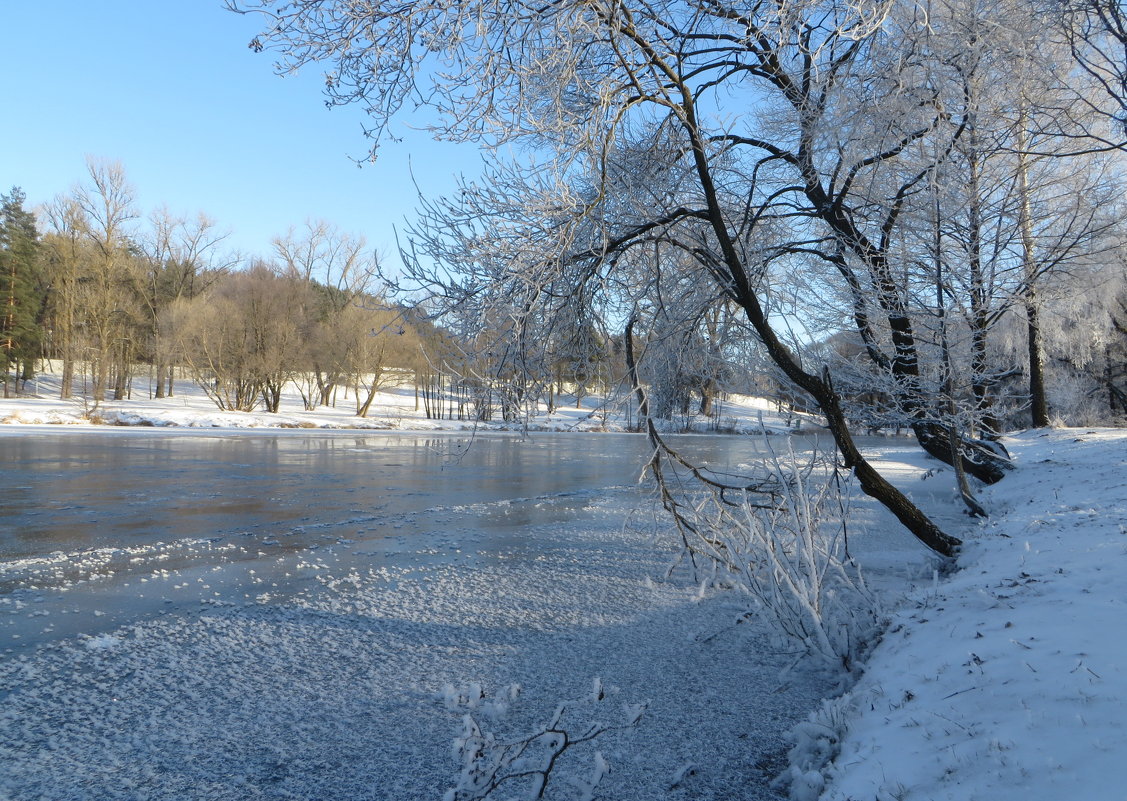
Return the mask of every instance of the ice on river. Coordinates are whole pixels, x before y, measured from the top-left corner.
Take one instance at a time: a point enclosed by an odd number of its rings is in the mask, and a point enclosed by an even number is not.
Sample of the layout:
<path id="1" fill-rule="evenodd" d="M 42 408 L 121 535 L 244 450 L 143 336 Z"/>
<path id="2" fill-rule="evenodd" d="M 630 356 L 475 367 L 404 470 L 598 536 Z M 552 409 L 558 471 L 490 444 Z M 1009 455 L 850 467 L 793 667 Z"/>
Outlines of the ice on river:
<path id="1" fill-rule="evenodd" d="M 780 669 L 792 661 L 754 626 L 735 626 L 740 610 L 726 597 L 705 597 L 680 575 L 661 581 L 671 554 L 655 542 L 654 518 L 626 515 L 638 497 L 621 489 L 587 497 L 569 522 L 527 527 L 524 544 L 490 552 L 488 557 L 393 566 L 357 559 L 348 543 L 301 557 L 316 579 L 282 604 L 251 599 L 148 619 L 95 635 L 65 638 L 0 662 L 0 798 L 195 799 L 301 798 L 334 799 L 426 799 L 439 797 L 458 774 L 450 746 L 461 721 L 443 702 L 443 688 L 478 682 L 491 693 L 517 683 L 525 690 L 499 726 L 516 731 L 545 715 L 557 701 L 588 692 L 593 677 L 601 677 L 614 705 L 652 702 L 638 729 L 609 734 L 599 747 L 612 768 L 603 785 L 612 798 L 752 799 L 772 797 L 765 787 L 784 749 L 783 732 L 828 689 L 822 678 L 795 672 L 781 678 Z M 437 547 L 456 541 L 474 550 L 452 525 Z M 672 791 L 675 774 L 690 762 L 699 767 Z M 576 770 L 588 774 L 590 753 L 577 755 Z"/>

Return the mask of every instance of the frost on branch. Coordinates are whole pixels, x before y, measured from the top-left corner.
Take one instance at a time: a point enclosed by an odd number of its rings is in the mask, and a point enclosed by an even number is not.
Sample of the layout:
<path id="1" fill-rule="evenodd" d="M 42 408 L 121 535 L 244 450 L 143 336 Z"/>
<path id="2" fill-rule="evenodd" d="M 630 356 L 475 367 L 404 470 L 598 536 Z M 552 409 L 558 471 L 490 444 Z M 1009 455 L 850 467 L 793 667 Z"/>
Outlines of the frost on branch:
<path id="1" fill-rule="evenodd" d="M 448 708 L 464 710 L 461 735 L 454 740 L 454 754 L 462 766 L 456 786 L 445 793 L 444 801 L 507 801 L 548 798 L 591 801 L 600 782 L 611 769 L 601 753 L 595 750 L 588 769 L 561 767 L 569 750 L 589 744 L 607 732 L 635 727 L 645 711 L 646 704 L 623 705 L 620 723 L 607 723 L 592 717 L 606 701 L 607 693 L 601 681 L 595 678 L 590 693 L 579 699 L 560 703 L 546 722 L 521 735 L 504 739 L 483 728 L 480 720 L 483 716 L 498 718 L 516 698 L 519 689 L 514 684 L 504 692 L 500 700 L 489 701 L 477 683 L 462 691 L 447 687 L 442 697 Z"/>
<path id="2" fill-rule="evenodd" d="M 656 447 L 649 468 L 657 482 L 664 507 L 673 514 L 685 550 L 695 559 L 704 556 L 723 572 L 722 581 L 748 594 L 772 628 L 800 646 L 804 653 L 851 673 L 858 669 L 861 656 L 881 629 L 882 615 L 879 602 L 864 581 L 859 567 L 847 553 L 848 484 L 835 463 L 814 457 L 803 464 L 792 451 L 781 457 L 765 435 L 765 474 L 756 477 L 721 475 L 691 465 L 651 431 Z"/>

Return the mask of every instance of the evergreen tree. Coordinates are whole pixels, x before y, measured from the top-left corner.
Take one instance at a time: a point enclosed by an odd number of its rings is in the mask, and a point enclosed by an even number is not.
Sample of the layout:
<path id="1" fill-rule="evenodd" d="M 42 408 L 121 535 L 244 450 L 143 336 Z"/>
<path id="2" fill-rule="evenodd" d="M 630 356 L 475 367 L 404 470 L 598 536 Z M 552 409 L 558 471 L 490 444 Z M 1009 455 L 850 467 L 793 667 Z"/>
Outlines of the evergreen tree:
<path id="1" fill-rule="evenodd" d="M 13 187 L 7 195 L 0 195 L 0 301 L 3 305 L 0 321 L 0 342 L 5 366 L 4 395 L 8 398 L 14 378 L 29 379 L 35 359 L 39 354 L 42 338 L 42 318 L 44 291 L 39 263 L 39 236 L 33 214 L 22 207 L 27 196 L 17 187 Z"/>

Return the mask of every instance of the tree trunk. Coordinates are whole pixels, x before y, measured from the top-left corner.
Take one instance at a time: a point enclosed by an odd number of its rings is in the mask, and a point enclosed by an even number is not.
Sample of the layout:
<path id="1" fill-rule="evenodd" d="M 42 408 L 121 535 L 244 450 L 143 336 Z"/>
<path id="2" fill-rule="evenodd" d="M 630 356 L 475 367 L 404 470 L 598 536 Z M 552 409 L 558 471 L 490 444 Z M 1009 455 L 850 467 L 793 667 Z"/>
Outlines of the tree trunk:
<path id="1" fill-rule="evenodd" d="M 771 357 L 794 380 L 814 398 L 826 420 L 829 429 L 846 467 L 852 469 L 864 493 L 875 499 L 891 512 L 903 525 L 925 545 L 940 555 L 951 558 L 956 557 L 961 541 L 957 538 L 946 534 L 901 492 L 884 478 L 862 455 L 856 446 L 827 370 L 820 379 L 802 371 L 786 350 L 778 350 L 778 359 L 774 352 Z M 786 348 L 776 338 L 769 350 Z"/>
<path id="2" fill-rule="evenodd" d="M 267 381 L 262 390 L 262 395 L 267 411 L 271 413 L 276 413 L 280 410 L 281 382 Z"/>
<path id="3" fill-rule="evenodd" d="M 114 378 L 114 400 L 123 400 L 127 397 L 128 371 L 123 363 L 116 366 Z"/>
<path id="4" fill-rule="evenodd" d="M 1033 287 L 1031 285 L 1027 290 L 1025 306 L 1027 324 L 1030 406 L 1032 428 L 1045 428 L 1051 425 L 1048 406 L 1044 372 L 1043 349 L 1041 343 L 1041 337 L 1038 305 Z"/>
<path id="5" fill-rule="evenodd" d="M 709 377 L 704 380 L 700 386 L 701 400 L 699 409 L 702 416 L 710 418 L 713 414 L 715 400 L 720 393 L 720 386 L 715 378 Z"/>
<path id="6" fill-rule="evenodd" d="M 100 353 L 96 358 L 92 370 L 93 376 L 92 398 L 96 403 L 100 403 L 104 401 L 108 382 L 108 368 L 105 360 Z"/>
<path id="7" fill-rule="evenodd" d="M 774 363 L 818 404 L 846 466 L 854 471 L 863 492 L 881 503 L 922 543 L 944 557 L 954 558 L 962 541 L 945 533 L 902 493 L 875 470 L 862 456 L 852 437 L 838 397 L 833 389 L 827 367 L 820 378 L 807 372 L 778 337 L 761 305 L 729 233 L 708 162 L 707 149 L 695 127 L 695 109 L 688 103 L 688 128 L 697 175 L 707 203 L 709 221 L 718 241 L 731 285 L 729 291 L 743 310 Z M 905 357 L 915 357 L 911 350 Z"/>
<path id="8" fill-rule="evenodd" d="M 973 496 L 962 456 L 961 438 L 958 433 L 958 410 L 955 394 L 955 373 L 948 333 L 946 304 L 944 293 L 945 282 L 944 278 L 942 212 L 937 183 L 933 180 L 932 187 L 934 194 L 934 227 L 933 256 L 935 268 L 936 313 L 938 318 L 942 359 L 942 384 L 947 404 L 948 449 L 951 453 L 957 487 L 967 509 L 972 516 L 981 517 L 987 516 L 984 509 Z"/>
<path id="9" fill-rule="evenodd" d="M 61 378 L 60 399 L 69 399 L 72 395 L 72 389 L 74 374 L 74 360 L 64 354 L 63 361 L 63 365 Z"/>
<path id="10" fill-rule="evenodd" d="M 1005 477 L 1007 471 L 1012 468 L 1012 464 L 999 450 L 997 445 L 988 440 L 979 440 L 967 437 L 960 437 L 961 449 L 961 467 L 966 473 L 987 484 L 993 484 Z M 954 467 L 954 453 L 951 447 L 948 428 L 937 420 L 925 420 L 912 423 L 911 428 L 919 444 L 929 455 Z"/>
<path id="11" fill-rule="evenodd" d="M 365 390 L 365 397 L 361 401 L 361 390 L 363 387 L 363 382 L 358 375 L 355 387 L 357 407 L 357 416 L 367 418 L 371 406 L 381 386 L 381 381 L 383 369 L 382 366 L 377 366 L 372 372 L 371 384 Z"/>
<path id="12" fill-rule="evenodd" d="M 334 376 L 322 371 L 319 367 L 314 367 L 314 373 L 319 399 L 320 406 L 329 406 L 332 401 L 332 395 L 336 385 L 336 380 Z"/>
<path id="13" fill-rule="evenodd" d="M 357 416 L 364 418 L 367 417 L 371 406 L 377 393 L 377 384 L 373 383 L 365 398 L 358 408 L 357 411 Z M 359 399 L 359 392 L 357 396 Z"/>
<path id="14" fill-rule="evenodd" d="M 625 357 L 628 374 L 633 389 L 637 397 L 638 403 L 638 412 L 637 429 L 642 430 L 649 417 L 648 401 L 645 393 L 641 387 L 634 354 L 633 343 L 633 330 L 637 320 L 633 316 L 628 322 L 624 333 L 625 349 Z"/>
<path id="15" fill-rule="evenodd" d="M 991 392 L 987 346 L 989 323 L 988 299 L 990 295 L 982 265 L 982 201 L 976 133 L 972 128 L 968 136 L 971 146 L 968 154 L 969 168 L 968 242 L 969 246 L 971 355 L 971 379 L 972 391 L 975 401 L 975 416 L 983 437 L 988 440 L 994 441 L 1001 435 L 1001 425 L 994 410 L 994 399 Z"/>
<path id="16" fill-rule="evenodd" d="M 1036 287 L 1038 274 L 1030 195 L 1028 184 L 1029 160 L 1026 138 L 1026 111 L 1023 99 L 1017 130 L 1018 169 L 1017 173 L 1019 200 L 1019 223 L 1022 245 L 1025 288 L 1022 296 L 1026 312 L 1028 357 L 1028 379 L 1032 428 L 1050 427 L 1050 423 L 1044 374 L 1044 366 L 1039 317 L 1039 308 Z"/>
<path id="17" fill-rule="evenodd" d="M 998 419 L 987 373 L 988 369 L 987 342 L 985 321 L 977 316 L 972 320 L 971 345 L 972 392 L 975 399 L 975 410 L 979 429 L 983 438 L 992 441 L 997 440 L 1001 433 L 1001 421 Z"/>

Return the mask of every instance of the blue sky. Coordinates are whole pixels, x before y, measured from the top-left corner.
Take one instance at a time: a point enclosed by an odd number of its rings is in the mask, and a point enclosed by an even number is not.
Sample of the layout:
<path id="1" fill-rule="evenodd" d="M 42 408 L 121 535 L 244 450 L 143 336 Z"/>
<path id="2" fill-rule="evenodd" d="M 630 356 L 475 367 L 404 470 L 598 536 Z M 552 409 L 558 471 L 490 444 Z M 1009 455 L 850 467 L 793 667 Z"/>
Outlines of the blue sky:
<path id="1" fill-rule="evenodd" d="M 175 214 L 207 213 L 232 232 L 228 244 L 248 254 L 268 254 L 272 237 L 311 218 L 324 218 L 352 233 L 363 234 L 383 255 L 396 262 L 393 226 L 401 227 L 417 204 L 408 164 L 427 195 L 451 191 L 458 172 L 477 173 L 477 154 L 472 148 L 434 142 L 402 121 L 392 130 L 405 141 L 382 146 L 378 162 L 358 167 L 352 159 L 365 157 L 369 144 L 362 134 L 364 115 L 359 108 L 325 108 L 320 92 L 321 72 L 316 69 L 282 79 L 273 73 L 270 53 L 254 54 L 246 45 L 260 29 L 259 19 L 227 12 L 218 0 L 40 0 L 2 3 L 0 14 L 0 109 L 4 119 L 0 142 L 0 192 L 19 185 L 33 205 L 48 201 L 84 178 L 86 155 L 121 161 L 134 188 L 143 214 L 164 204 Z"/>

